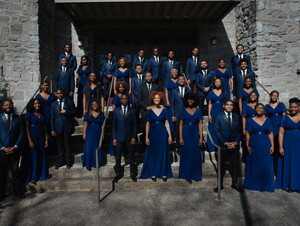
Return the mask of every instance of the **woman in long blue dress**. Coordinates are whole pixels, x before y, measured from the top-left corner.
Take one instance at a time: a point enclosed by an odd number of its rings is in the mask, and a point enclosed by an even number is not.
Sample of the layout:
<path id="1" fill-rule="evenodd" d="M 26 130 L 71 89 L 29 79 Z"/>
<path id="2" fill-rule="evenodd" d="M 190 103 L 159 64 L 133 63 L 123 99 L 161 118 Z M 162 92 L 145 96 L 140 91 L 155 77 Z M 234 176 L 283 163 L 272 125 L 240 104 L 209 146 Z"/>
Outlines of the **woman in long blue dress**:
<path id="1" fill-rule="evenodd" d="M 101 111 L 104 112 L 104 90 L 97 80 L 96 75 L 95 73 L 91 73 L 89 76 L 87 84 L 84 88 L 82 92 L 83 94 L 83 114 L 85 115 L 88 111 L 90 108 L 91 100 L 95 99 L 99 102 L 101 107 Z"/>
<path id="2" fill-rule="evenodd" d="M 239 100 L 239 109 L 241 114 L 243 105 L 247 104 L 249 97 L 250 93 L 253 92 L 257 93 L 259 97 L 259 94 L 256 88 L 255 89 L 251 78 L 249 77 L 245 77 L 243 85 L 243 89 L 241 91 L 237 96 L 237 97 Z"/>
<path id="3" fill-rule="evenodd" d="M 153 91 L 150 96 L 150 98 L 153 103 L 153 107 L 147 111 L 146 120 L 146 143 L 147 147 L 143 165 L 140 178 L 145 179 L 150 178 L 154 181 L 156 181 L 156 178 L 162 178 L 165 183 L 169 177 L 173 177 L 171 166 L 170 155 L 170 148 L 169 146 L 172 142 L 172 138 L 170 129 L 169 124 L 167 118 L 167 113 L 166 109 L 161 106 L 164 96 L 162 92 Z"/>
<path id="4" fill-rule="evenodd" d="M 83 114 L 83 93 L 82 93 L 84 88 L 87 84 L 88 78 L 90 73 L 93 73 L 94 71 L 93 67 L 90 64 L 89 56 L 85 55 L 81 57 L 81 62 L 76 72 L 76 85 L 78 89 L 77 108 L 77 113 L 80 118 Z"/>
<path id="5" fill-rule="evenodd" d="M 21 171 L 23 175 L 23 180 L 25 184 L 31 183 L 36 184 L 37 181 L 41 180 L 45 180 L 51 178 L 48 171 L 46 150 L 48 143 L 47 127 L 46 122 L 46 117 L 42 114 L 43 110 L 41 102 L 39 99 L 31 99 L 27 107 L 27 112 L 25 116 L 26 129 L 26 133 L 28 142 L 28 149 L 24 150 L 22 162 Z"/>
<path id="6" fill-rule="evenodd" d="M 214 78 L 220 78 L 222 81 L 224 89 L 226 96 L 226 100 L 229 100 L 230 98 L 230 94 L 231 94 L 233 89 L 232 74 L 231 70 L 225 68 L 225 61 L 224 59 L 220 59 L 218 63 L 219 67 L 214 71 Z"/>
<path id="7" fill-rule="evenodd" d="M 117 82 L 125 81 L 128 85 L 129 89 L 129 96 L 131 93 L 131 86 L 132 82 L 131 81 L 132 77 L 132 73 L 130 69 L 128 68 L 127 64 L 127 60 L 125 57 L 121 57 L 118 61 L 118 65 L 119 67 L 114 73 L 114 94 L 117 94 L 116 85 Z"/>
<path id="8" fill-rule="evenodd" d="M 289 192 L 295 191 L 300 193 L 300 163 L 300 153 L 299 149 L 300 145 L 300 100 L 297 98 L 291 98 L 289 106 L 289 114 L 282 117 L 282 122 L 280 126 L 279 135 L 279 152 L 281 156 L 278 160 L 278 165 L 276 181 L 275 188 L 287 190 Z"/>
<path id="9" fill-rule="evenodd" d="M 244 188 L 251 190 L 265 191 L 274 192 L 274 179 L 273 156 L 274 146 L 272 129 L 272 125 L 271 120 L 264 115 L 264 105 L 260 103 L 255 106 L 255 116 L 249 119 L 247 123 L 246 130 L 246 145 L 249 153 L 246 158 Z"/>
<path id="10" fill-rule="evenodd" d="M 92 100 L 91 103 L 91 107 L 89 112 L 85 115 L 84 120 L 83 141 L 84 139 L 84 151 L 82 157 L 82 165 L 84 168 L 85 166 L 88 171 L 91 171 L 91 167 L 96 168 L 96 155 L 95 151 L 99 145 L 99 141 L 102 131 L 102 125 L 104 121 L 105 117 L 103 113 L 101 110 L 100 105 L 97 100 Z M 100 148 L 98 154 L 99 158 L 99 166 L 103 165 L 102 164 L 102 148 Z"/>
<path id="11" fill-rule="evenodd" d="M 208 102 L 208 118 L 209 122 L 208 125 L 208 129 L 215 144 L 217 144 L 217 140 L 216 136 L 214 132 L 214 122 L 217 115 L 223 112 L 223 102 L 226 98 L 226 95 L 223 86 L 222 80 L 220 78 L 216 78 L 213 83 L 213 85 L 212 89 L 208 94 L 207 98 L 206 98 Z M 215 151 L 216 148 L 213 146 L 211 141 L 208 137 L 207 140 L 207 150 L 210 151 Z"/>
<path id="12" fill-rule="evenodd" d="M 202 181 L 202 167 L 201 150 L 201 146 L 203 146 L 203 117 L 200 109 L 197 108 L 198 104 L 198 95 L 195 93 L 187 93 L 184 97 L 184 103 L 185 109 L 183 109 L 179 118 L 179 127 L 180 145 L 183 145 L 180 149 L 180 157 L 179 178 L 186 179 L 190 184 L 193 180 L 196 181 Z"/>
<path id="13" fill-rule="evenodd" d="M 48 147 L 46 148 L 48 156 L 50 154 L 56 155 L 57 153 L 57 146 L 55 138 L 51 134 L 50 122 L 51 114 L 50 107 L 52 102 L 56 101 L 56 99 L 57 99 L 55 95 L 49 92 L 49 82 L 47 81 L 43 81 L 45 82 L 41 82 L 39 87 L 40 91 L 36 96 L 36 99 L 39 99 L 41 102 L 43 106 L 43 115 L 45 116 L 46 120 L 47 127 L 48 143 Z"/>
<path id="14" fill-rule="evenodd" d="M 268 103 L 265 107 L 265 111 L 268 118 L 269 117 L 272 123 L 273 128 L 274 142 L 274 152 L 273 156 L 274 162 L 274 170 L 275 176 L 277 173 L 277 166 L 279 154 L 279 146 L 278 139 L 279 127 L 281 123 L 282 117 L 282 116 L 286 114 L 286 108 L 284 104 L 285 103 L 279 102 L 279 92 L 275 90 L 270 93 L 270 98 L 269 105 Z"/>

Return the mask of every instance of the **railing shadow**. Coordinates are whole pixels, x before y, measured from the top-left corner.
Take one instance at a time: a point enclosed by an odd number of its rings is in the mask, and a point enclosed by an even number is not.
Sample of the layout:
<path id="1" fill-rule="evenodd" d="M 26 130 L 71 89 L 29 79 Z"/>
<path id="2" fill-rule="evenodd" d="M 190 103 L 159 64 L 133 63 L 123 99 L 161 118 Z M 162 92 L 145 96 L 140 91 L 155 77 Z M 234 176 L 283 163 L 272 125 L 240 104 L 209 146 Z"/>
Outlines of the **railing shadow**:
<path id="1" fill-rule="evenodd" d="M 104 201 L 107 197 L 115 191 L 115 183 L 116 182 L 112 181 L 112 187 L 111 191 L 110 191 L 103 197 L 98 201 L 100 202 Z"/>
<path id="2" fill-rule="evenodd" d="M 243 212 L 245 223 L 245 225 L 250 226 L 254 225 L 253 224 L 253 220 L 250 212 L 249 204 L 247 196 L 248 195 L 244 192 L 245 193 L 239 193 L 240 195 L 240 200 Z"/>

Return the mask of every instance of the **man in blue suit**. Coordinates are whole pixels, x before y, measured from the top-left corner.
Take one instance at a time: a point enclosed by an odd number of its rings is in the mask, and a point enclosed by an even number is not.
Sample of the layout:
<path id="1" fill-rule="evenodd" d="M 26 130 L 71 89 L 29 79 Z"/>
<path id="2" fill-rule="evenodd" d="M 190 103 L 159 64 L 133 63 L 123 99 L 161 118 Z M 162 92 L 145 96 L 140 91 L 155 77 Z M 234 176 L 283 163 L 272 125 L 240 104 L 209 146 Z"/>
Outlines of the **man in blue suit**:
<path id="1" fill-rule="evenodd" d="M 214 78 L 213 77 L 213 72 L 208 70 L 208 62 L 204 60 L 202 60 L 200 64 L 200 68 L 197 68 L 196 73 L 196 85 L 199 97 L 199 107 L 202 111 L 203 109 L 205 100 L 207 95 L 211 89 L 212 87 Z"/>
<path id="2" fill-rule="evenodd" d="M 133 70 L 135 70 L 136 65 L 140 64 L 141 66 L 142 64 L 142 72 L 145 73 L 147 72 L 148 66 L 148 61 L 149 60 L 145 59 L 144 54 L 144 50 L 140 49 L 142 50 L 139 50 L 138 55 L 134 60 L 133 62 L 132 69 Z"/>
<path id="3" fill-rule="evenodd" d="M 153 78 L 153 83 L 154 81 L 157 85 L 161 81 L 161 77 L 162 65 L 163 61 L 161 57 L 159 54 L 158 48 L 154 47 L 156 48 L 153 48 L 153 54 L 151 58 L 149 59 L 148 63 L 148 67 L 147 72 L 150 72 L 152 74 Z"/>
<path id="4" fill-rule="evenodd" d="M 10 166 L 12 174 L 12 184 L 13 190 L 15 195 L 21 198 L 25 198 L 25 194 L 21 191 L 19 173 L 19 161 L 21 153 L 20 149 L 22 148 L 23 140 L 25 133 L 22 118 L 14 113 L 14 108 L 13 101 L 9 99 L 5 99 L 2 104 L 2 110 L 5 112 L 0 114 L 0 203 L 5 197 L 5 188 L 7 179 L 8 169 Z"/>
<path id="5" fill-rule="evenodd" d="M 50 118 L 51 134 L 52 136 L 56 136 L 58 150 L 59 160 L 58 164 L 56 164 L 55 169 L 57 169 L 62 166 L 66 163 L 68 169 L 72 167 L 72 157 L 71 140 L 71 136 L 74 131 L 73 123 L 73 119 L 76 115 L 76 111 L 73 100 L 64 97 L 64 89 L 57 89 L 56 91 L 57 101 L 52 102 L 51 107 L 51 120 Z"/>
<path id="6" fill-rule="evenodd" d="M 103 64 L 101 72 L 103 84 L 104 86 L 105 96 L 105 100 L 107 100 L 109 92 L 110 85 L 112 81 L 112 78 L 116 69 L 118 68 L 117 61 L 116 63 L 113 59 L 113 55 L 112 53 L 108 53 L 107 55 L 107 59 Z"/>
<path id="7" fill-rule="evenodd" d="M 238 183 L 239 161 L 240 163 L 239 150 L 241 138 L 241 124 L 240 117 L 236 114 L 232 112 L 233 108 L 233 101 L 228 100 L 223 103 L 224 112 L 217 115 L 214 126 L 214 131 L 216 135 L 218 141 L 218 145 L 220 145 L 221 149 L 221 189 L 224 189 L 223 182 L 223 178 L 225 174 L 227 169 L 228 169 L 231 175 L 232 179 L 232 183 L 231 187 L 237 191 L 242 192 L 243 190 L 239 187 Z M 214 188 L 214 192 L 218 192 L 218 188 Z"/>
<path id="8" fill-rule="evenodd" d="M 138 64 L 137 64 L 135 69 L 135 73 L 133 73 L 133 76 L 131 82 L 131 88 L 132 92 L 134 95 L 134 106 L 137 120 L 138 120 L 140 112 L 140 104 L 138 98 L 140 86 L 144 83 L 145 83 L 145 77 L 143 73 L 142 72 L 142 66 Z"/>
<path id="9" fill-rule="evenodd" d="M 59 88 L 64 90 L 65 95 L 69 97 L 71 99 L 73 99 L 74 91 L 74 71 L 72 71 L 71 67 L 70 69 L 67 63 L 67 59 L 66 57 L 62 57 L 60 61 L 61 61 L 61 64 L 56 70 L 54 85 L 54 89 L 56 90 L 59 89 Z"/>
<path id="10" fill-rule="evenodd" d="M 76 58 L 72 53 L 72 45 L 70 44 L 65 44 L 63 50 L 65 52 L 59 55 L 59 59 L 58 66 L 61 66 L 61 58 L 65 57 L 66 58 L 68 63 L 68 67 L 74 72 L 76 70 L 77 66 L 77 62 Z"/>
<path id="11" fill-rule="evenodd" d="M 249 69 L 248 65 L 249 65 L 247 60 L 246 59 L 242 59 L 239 63 L 239 67 L 237 67 L 235 72 L 233 75 L 233 80 L 234 78 L 233 85 L 233 95 L 236 99 L 240 97 L 240 92 L 241 92 L 243 88 L 243 84 L 244 80 L 246 77 L 250 77 L 252 79 L 253 87 L 257 87 L 255 85 L 255 76 L 254 72 L 250 69 Z"/>
<path id="12" fill-rule="evenodd" d="M 251 61 L 250 56 L 247 55 L 243 53 L 244 51 L 244 46 L 242 44 L 238 44 L 236 47 L 237 53 L 237 55 L 233 56 L 231 59 L 231 63 L 230 67 L 232 71 L 232 73 L 235 73 L 236 70 L 239 65 L 239 61 L 243 59 L 247 60 L 248 62 L 248 69 L 252 70 L 250 69 L 252 68 L 251 65 Z"/>
<path id="13" fill-rule="evenodd" d="M 179 61 L 174 60 L 174 51 L 169 51 L 168 54 L 168 60 L 164 61 L 162 65 L 162 83 L 164 87 L 167 80 L 171 79 L 171 73 L 172 69 L 177 69 L 178 73 L 181 74 L 182 74 L 182 67 Z"/>
<path id="14" fill-rule="evenodd" d="M 118 182 L 118 180 L 122 178 L 122 173 L 121 160 L 122 150 L 128 151 L 130 166 L 130 173 L 131 179 L 135 182 L 137 181 L 136 174 L 135 164 L 134 159 L 134 150 L 132 146 L 135 145 L 137 133 L 137 125 L 136 120 L 135 113 L 134 109 L 129 106 L 128 103 L 129 98 L 127 94 L 123 94 L 121 97 L 121 106 L 117 107 L 114 112 L 113 121 L 112 135 L 113 141 L 113 145 L 116 146 L 116 156 L 115 154 L 116 163 L 114 167 L 116 174 L 115 179 L 114 177 L 114 182 Z"/>
<path id="15" fill-rule="evenodd" d="M 198 48 L 194 48 L 192 51 L 192 55 L 191 57 L 187 59 L 186 66 L 186 71 L 185 69 L 186 75 L 186 76 L 190 85 L 192 91 L 194 91 L 194 87 L 196 80 L 196 69 L 198 64 L 200 64 L 201 60 L 198 56 L 199 52 L 199 50 Z"/>

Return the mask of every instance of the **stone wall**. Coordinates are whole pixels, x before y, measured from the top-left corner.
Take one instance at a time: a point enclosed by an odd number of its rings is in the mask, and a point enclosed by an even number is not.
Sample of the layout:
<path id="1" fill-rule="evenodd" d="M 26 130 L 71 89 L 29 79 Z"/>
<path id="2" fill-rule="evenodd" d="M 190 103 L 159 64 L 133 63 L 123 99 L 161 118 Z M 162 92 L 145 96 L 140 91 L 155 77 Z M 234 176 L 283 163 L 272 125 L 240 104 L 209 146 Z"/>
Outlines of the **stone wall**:
<path id="1" fill-rule="evenodd" d="M 39 51 L 39 38 L 38 15 L 38 4 L 37 0 L 0 0 L 0 65 L 3 66 L 3 72 L 4 78 L 8 83 L 8 88 L 7 92 L 8 96 L 12 97 L 14 101 L 18 111 L 21 111 L 25 101 L 26 103 L 34 92 L 38 85 L 40 80 Z"/>

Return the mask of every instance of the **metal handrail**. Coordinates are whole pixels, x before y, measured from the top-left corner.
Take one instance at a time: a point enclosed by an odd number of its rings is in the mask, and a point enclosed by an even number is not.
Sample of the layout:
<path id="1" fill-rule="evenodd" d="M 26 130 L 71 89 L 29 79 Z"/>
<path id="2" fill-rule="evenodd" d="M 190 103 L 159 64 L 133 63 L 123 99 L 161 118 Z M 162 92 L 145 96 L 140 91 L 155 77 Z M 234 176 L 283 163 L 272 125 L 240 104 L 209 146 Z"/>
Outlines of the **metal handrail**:
<path id="1" fill-rule="evenodd" d="M 104 122 L 103 122 L 102 126 L 102 130 L 101 135 L 99 140 L 99 144 L 96 150 L 96 164 L 97 182 L 97 195 L 99 203 L 101 201 L 100 194 L 100 176 L 99 169 L 100 171 L 99 164 L 99 154 L 98 152 L 99 150 L 102 146 L 103 141 L 104 133 L 106 122 L 106 120 L 109 114 L 108 110 L 109 108 L 109 98 L 110 98 L 113 85 L 113 81 L 112 79 L 110 86 L 109 93 L 106 105 L 105 116 Z"/>
<path id="2" fill-rule="evenodd" d="M 270 94 L 270 93 L 265 87 L 265 86 L 258 81 L 256 79 L 256 84 L 258 84 L 269 96 Z"/>
<path id="3" fill-rule="evenodd" d="M 28 105 L 28 103 L 27 103 L 21 112 L 20 115 L 22 115 L 26 109 Z M 34 98 L 38 91 L 39 91 L 39 86 L 37 89 L 30 99 Z M 48 78 L 48 76 L 46 76 L 43 81 L 44 83 Z"/>
<path id="4" fill-rule="evenodd" d="M 218 159 L 217 166 L 218 164 L 217 171 L 218 187 L 218 199 L 220 202 L 221 198 L 221 149 L 219 145 L 215 144 L 209 131 L 204 123 L 203 124 L 204 129 L 208 132 L 207 133 L 208 137 L 210 140 L 213 146 L 217 148 L 218 152 Z"/>
<path id="5" fill-rule="evenodd" d="M 182 74 L 184 77 L 187 85 L 190 90 L 191 90 L 191 88 L 188 81 L 187 77 L 186 77 L 185 73 L 182 73 Z"/>

